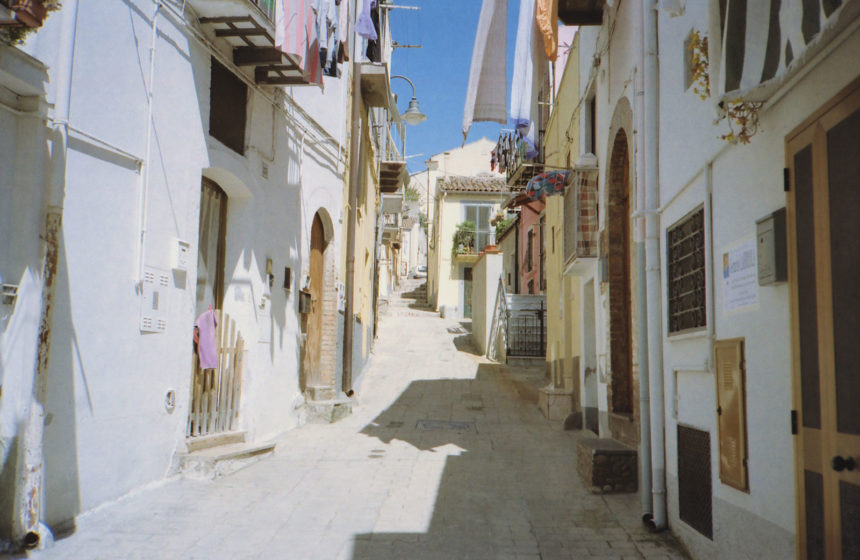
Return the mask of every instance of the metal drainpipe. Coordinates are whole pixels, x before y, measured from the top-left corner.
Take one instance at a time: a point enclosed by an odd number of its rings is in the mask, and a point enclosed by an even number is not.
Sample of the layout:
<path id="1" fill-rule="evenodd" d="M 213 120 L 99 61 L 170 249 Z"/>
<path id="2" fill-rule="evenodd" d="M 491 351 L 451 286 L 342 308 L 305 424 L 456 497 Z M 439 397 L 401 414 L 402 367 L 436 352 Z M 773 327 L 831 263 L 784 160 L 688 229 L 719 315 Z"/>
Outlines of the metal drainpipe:
<path id="1" fill-rule="evenodd" d="M 140 206 L 139 221 L 139 245 L 137 286 L 138 294 L 142 295 L 143 291 L 144 265 L 145 258 L 148 211 L 148 194 L 150 183 L 151 152 L 153 125 L 152 126 L 153 112 L 154 78 L 156 47 L 158 31 L 158 18 L 161 7 L 161 0 L 156 0 L 152 20 L 147 92 L 147 102 L 145 151 L 141 174 L 141 187 L 139 201 Z"/>
<path id="2" fill-rule="evenodd" d="M 651 458 L 650 385 L 650 376 L 648 358 L 647 302 L 645 248 L 645 186 L 644 105 L 644 79 L 642 70 L 644 66 L 644 30 L 642 18 L 636 18 L 640 43 L 640 52 L 639 65 L 636 71 L 634 104 L 636 117 L 636 169 L 637 197 L 636 228 L 637 308 L 639 379 L 640 456 L 640 505 L 643 521 L 650 519 L 653 513 L 651 486 L 652 482 Z"/>
<path id="3" fill-rule="evenodd" d="M 652 2 L 642 2 L 645 62 L 644 67 L 645 166 L 646 232 L 646 278 L 649 346 L 648 359 L 650 376 L 652 481 L 653 514 L 647 522 L 652 530 L 658 531 L 667 528 L 665 474 L 665 413 L 662 345 L 663 341 L 660 247 L 658 142 L 659 119 L 658 31 L 657 5 Z"/>
<path id="4" fill-rule="evenodd" d="M 351 120 L 349 172 L 349 193 L 346 258 L 345 299 L 344 319 L 342 389 L 345 394 L 351 397 L 354 393 L 352 385 L 353 347 L 354 293 L 355 257 L 358 200 L 358 194 L 361 182 L 360 171 L 361 117 L 361 63 L 354 58 L 353 66 L 353 82 Z"/>
<path id="5" fill-rule="evenodd" d="M 64 6 L 61 28 L 60 46 L 56 69 L 57 86 L 55 92 L 55 129 L 52 144 L 52 175 L 48 182 L 42 262 L 42 283 L 40 322 L 32 387 L 27 408 L 23 413 L 25 424 L 18 437 L 19 444 L 15 501 L 13 507 L 13 538 L 15 543 L 31 549 L 49 547 L 53 540 L 51 529 L 42 522 L 44 495 L 44 425 L 55 284 L 58 261 L 67 164 L 68 132 L 76 35 L 78 0 L 67 0 Z"/>

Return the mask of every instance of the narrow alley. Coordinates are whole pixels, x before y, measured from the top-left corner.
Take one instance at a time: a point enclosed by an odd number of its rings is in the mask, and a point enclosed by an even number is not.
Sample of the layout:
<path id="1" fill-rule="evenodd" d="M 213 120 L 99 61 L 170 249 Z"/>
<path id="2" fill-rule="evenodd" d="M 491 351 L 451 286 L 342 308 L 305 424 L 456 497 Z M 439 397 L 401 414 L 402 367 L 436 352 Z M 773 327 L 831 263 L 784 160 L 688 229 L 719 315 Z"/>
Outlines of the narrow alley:
<path id="1" fill-rule="evenodd" d="M 58 539 L 54 547 L 30 555 L 37 559 L 277 558 L 290 559 L 523 559 L 615 558 L 686 559 L 669 534 L 649 534 L 639 519 L 637 494 L 595 495 L 586 490 L 576 472 L 576 433 L 544 419 L 537 406 L 537 387 L 544 382 L 543 368 L 509 369 L 475 355 L 465 324 L 419 308 L 409 294 L 417 293 L 418 281 L 409 279 L 380 320 L 380 335 L 352 415 L 335 424 L 307 424 L 280 439 L 272 456 L 214 482 L 177 478 L 82 516 L 73 535 Z"/>

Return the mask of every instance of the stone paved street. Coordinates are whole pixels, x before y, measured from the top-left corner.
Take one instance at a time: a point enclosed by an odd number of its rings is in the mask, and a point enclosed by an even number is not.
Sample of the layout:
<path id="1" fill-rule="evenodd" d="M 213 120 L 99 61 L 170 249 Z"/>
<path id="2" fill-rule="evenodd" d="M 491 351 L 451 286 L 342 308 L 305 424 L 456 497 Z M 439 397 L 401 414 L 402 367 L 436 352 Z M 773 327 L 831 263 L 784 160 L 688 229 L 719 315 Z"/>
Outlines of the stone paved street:
<path id="1" fill-rule="evenodd" d="M 395 299 L 380 322 L 380 333 L 370 367 L 363 380 L 354 414 L 333 425 L 307 424 L 286 434 L 278 443 L 274 456 L 213 482 L 175 479 L 107 506 L 80 519 L 75 534 L 59 539 L 53 549 L 30 554 L 37 559 L 224 559 L 265 558 L 304 559 L 516 559 L 622 558 L 673 559 L 686 557 L 668 534 L 651 535 L 641 526 L 636 495 L 597 496 L 585 491 L 576 472 L 576 432 L 564 432 L 560 422 L 546 422 L 537 407 L 535 389 L 544 379 L 540 368 L 511 370 L 474 355 L 465 326 Z"/>

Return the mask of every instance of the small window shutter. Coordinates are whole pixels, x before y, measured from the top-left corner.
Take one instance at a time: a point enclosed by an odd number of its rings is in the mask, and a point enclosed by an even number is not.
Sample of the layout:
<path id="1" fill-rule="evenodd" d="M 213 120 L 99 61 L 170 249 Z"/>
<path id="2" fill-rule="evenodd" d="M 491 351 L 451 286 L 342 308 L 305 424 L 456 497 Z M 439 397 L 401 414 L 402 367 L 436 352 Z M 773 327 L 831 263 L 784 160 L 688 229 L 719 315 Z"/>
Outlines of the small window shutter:
<path id="1" fill-rule="evenodd" d="M 741 490 L 748 490 L 747 471 L 746 423 L 744 384 L 744 356 L 743 339 L 715 341 L 714 351 L 715 355 L 719 434 L 720 478 L 722 482 Z"/>

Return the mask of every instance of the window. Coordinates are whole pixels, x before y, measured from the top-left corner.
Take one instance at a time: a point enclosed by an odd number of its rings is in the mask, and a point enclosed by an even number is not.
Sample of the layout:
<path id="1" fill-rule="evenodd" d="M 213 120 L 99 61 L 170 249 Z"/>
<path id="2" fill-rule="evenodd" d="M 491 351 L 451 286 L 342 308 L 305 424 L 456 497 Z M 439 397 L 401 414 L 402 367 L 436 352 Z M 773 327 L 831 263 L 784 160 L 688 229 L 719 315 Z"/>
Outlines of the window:
<path id="1" fill-rule="evenodd" d="M 464 220 L 476 224 L 475 241 L 475 253 L 482 251 L 489 241 L 490 225 L 490 219 L 492 212 L 492 206 L 487 204 L 464 204 Z"/>
<path id="2" fill-rule="evenodd" d="M 240 79 L 213 58 L 211 62 L 210 106 L 209 134 L 219 140 L 226 146 L 240 154 L 244 154 L 246 121 L 247 87 Z"/>
<path id="3" fill-rule="evenodd" d="M 545 236 L 545 216 L 540 216 L 539 235 L 539 249 L 540 253 L 539 274 L 540 290 L 542 291 L 546 289 L 546 278 L 545 267 L 546 259 Z"/>
<path id="4" fill-rule="evenodd" d="M 596 113 L 597 109 L 596 104 L 596 96 L 592 94 L 585 107 L 585 119 L 586 127 L 584 152 L 588 153 L 596 153 Z"/>
<path id="5" fill-rule="evenodd" d="M 534 267 L 534 254 L 535 236 L 535 232 L 534 228 L 529 228 L 529 232 L 526 238 L 526 272 L 531 272 Z"/>
<path id="6" fill-rule="evenodd" d="M 704 327 L 706 323 L 705 270 L 704 224 L 704 209 L 700 207 L 667 231 L 668 295 L 669 333 L 673 334 Z"/>

